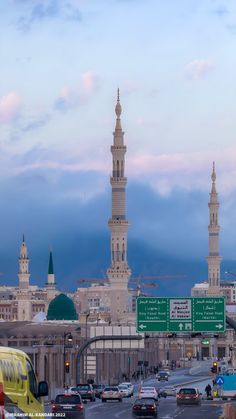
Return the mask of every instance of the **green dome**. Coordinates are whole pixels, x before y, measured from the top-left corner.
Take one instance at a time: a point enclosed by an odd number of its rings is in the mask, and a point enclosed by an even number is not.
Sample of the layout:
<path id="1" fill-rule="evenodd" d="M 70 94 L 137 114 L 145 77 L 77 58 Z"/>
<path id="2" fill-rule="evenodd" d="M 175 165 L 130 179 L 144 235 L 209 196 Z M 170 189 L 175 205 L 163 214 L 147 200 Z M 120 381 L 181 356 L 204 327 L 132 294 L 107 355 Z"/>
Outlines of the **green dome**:
<path id="1" fill-rule="evenodd" d="M 74 303 L 73 302 L 69 297 L 62 293 L 61 293 L 52 300 L 49 305 L 48 310 L 47 316 L 47 320 L 78 320 L 78 315 L 75 309 Z"/>

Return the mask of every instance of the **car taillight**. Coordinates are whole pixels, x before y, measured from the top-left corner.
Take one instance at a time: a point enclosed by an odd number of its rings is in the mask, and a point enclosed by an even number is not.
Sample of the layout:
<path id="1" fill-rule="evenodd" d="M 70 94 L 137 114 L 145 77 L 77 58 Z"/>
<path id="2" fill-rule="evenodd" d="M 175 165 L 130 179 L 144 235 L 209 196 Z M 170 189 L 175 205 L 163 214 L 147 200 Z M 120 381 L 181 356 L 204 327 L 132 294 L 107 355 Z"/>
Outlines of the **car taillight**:
<path id="1" fill-rule="evenodd" d="M 197 398 L 199 396 L 196 394 L 191 396 L 194 398 Z"/>
<path id="2" fill-rule="evenodd" d="M 52 406 L 52 410 L 53 412 L 59 409 L 60 405 L 58 404 L 53 404 Z"/>
<path id="3" fill-rule="evenodd" d="M 4 392 L 3 385 L 1 382 L 0 387 L 0 415 L 1 419 L 5 419 L 4 410 Z"/>
<path id="4" fill-rule="evenodd" d="M 81 405 L 76 405 L 76 410 L 79 410 L 80 411 L 84 409 L 84 407 L 81 403 Z"/>
<path id="5" fill-rule="evenodd" d="M 133 408 L 133 410 L 138 410 L 142 407 L 139 405 L 134 405 Z"/>
<path id="6" fill-rule="evenodd" d="M 93 391 L 88 391 L 88 394 L 91 394 L 92 392 Z"/>

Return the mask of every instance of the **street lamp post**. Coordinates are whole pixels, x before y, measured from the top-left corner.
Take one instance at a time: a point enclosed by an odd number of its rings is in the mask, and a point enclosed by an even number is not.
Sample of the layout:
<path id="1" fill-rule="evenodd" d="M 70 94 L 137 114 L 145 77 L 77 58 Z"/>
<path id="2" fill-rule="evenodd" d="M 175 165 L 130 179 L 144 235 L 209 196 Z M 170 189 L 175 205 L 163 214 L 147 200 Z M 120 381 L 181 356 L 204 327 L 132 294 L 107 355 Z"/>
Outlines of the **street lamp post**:
<path id="1" fill-rule="evenodd" d="M 71 343 L 73 340 L 72 334 L 69 332 L 64 332 L 63 339 L 64 337 L 63 344 L 63 383 L 64 389 L 66 386 L 66 354 L 66 337 L 68 343 Z"/>
<path id="2" fill-rule="evenodd" d="M 85 338 L 85 339 L 87 343 L 88 335 L 88 318 L 90 315 L 90 311 L 86 312 L 86 323 Z M 85 382 L 87 382 L 87 350 L 86 348 L 85 357 Z"/>

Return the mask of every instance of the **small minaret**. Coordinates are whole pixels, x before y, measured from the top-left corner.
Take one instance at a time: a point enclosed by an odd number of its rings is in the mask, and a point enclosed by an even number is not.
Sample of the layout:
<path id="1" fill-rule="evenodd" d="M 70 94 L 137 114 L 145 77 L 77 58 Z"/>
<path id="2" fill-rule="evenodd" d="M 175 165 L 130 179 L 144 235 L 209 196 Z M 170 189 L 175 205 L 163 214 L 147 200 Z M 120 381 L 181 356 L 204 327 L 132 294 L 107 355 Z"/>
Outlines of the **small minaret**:
<path id="1" fill-rule="evenodd" d="M 49 258 L 48 273 L 48 277 L 46 285 L 47 297 L 47 301 L 49 302 L 55 297 L 56 291 L 56 284 L 53 266 L 53 261 L 52 250 L 50 250 Z"/>
<path id="2" fill-rule="evenodd" d="M 48 280 L 46 285 L 55 285 L 55 277 L 53 267 L 53 262 L 52 251 L 50 250 L 49 258 L 48 275 Z"/>
<path id="3" fill-rule="evenodd" d="M 29 280 L 30 276 L 29 269 L 29 261 L 27 251 L 27 247 L 25 241 L 24 236 L 23 234 L 23 238 L 20 250 L 19 265 L 19 271 L 18 275 L 19 281 L 19 289 L 21 290 L 25 290 L 29 289 Z"/>
<path id="4" fill-rule="evenodd" d="M 127 311 L 128 297 L 128 291 L 127 287 L 131 272 L 131 271 L 128 265 L 127 254 L 127 238 L 128 222 L 126 219 L 126 189 L 127 179 L 125 176 L 125 159 L 126 147 L 124 144 L 124 133 L 122 130 L 120 116 L 122 111 L 118 88 L 117 97 L 117 103 L 115 108 L 116 120 L 115 130 L 113 133 L 113 144 L 111 148 L 113 163 L 112 175 L 110 179 L 110 183 L 112 188 L 112 217 L 109 219 L 108 224 L 111 235 L 110 247 L 111 255 L 111 267 L 106 271 L 111 285 L 114 289 L 116 298 L 112 300 L 112 309 L 116 311 L 115 318 Z"/>
<path id="5" fill-rule="evenodd" d="M 214 287 L 220 287 L 220 264 L 222 259 L 219 254 L 219 235 L 220 227 L 218 223 L 218 215 L 219 205 L 218 200 L 215 183 L 216 180 L 215 165 L 213 161 L 213 169 L 211 178 L 212 180 L 212 186 L 210 194 L 210 200 L 208 204 L 209 210 L 210 222 L 208 227 L 209 235 L 209 256 L 206 258 L 208 263 L 208 275 L 209 289 Z"/>
<path id="6" fill-rule="evenodd" d="M 20 250 L 19 265 L 19 271 L 18 275 L 19 281 L 19 288 L 17 294 L 17 315 L 18 321 L 30 321 L 32 318 L 32 309 L 31 294 L 29 282 L 30 275 L 29 270 L 29 262 L 26 243 L 25 243 L 24 234 Z"/>

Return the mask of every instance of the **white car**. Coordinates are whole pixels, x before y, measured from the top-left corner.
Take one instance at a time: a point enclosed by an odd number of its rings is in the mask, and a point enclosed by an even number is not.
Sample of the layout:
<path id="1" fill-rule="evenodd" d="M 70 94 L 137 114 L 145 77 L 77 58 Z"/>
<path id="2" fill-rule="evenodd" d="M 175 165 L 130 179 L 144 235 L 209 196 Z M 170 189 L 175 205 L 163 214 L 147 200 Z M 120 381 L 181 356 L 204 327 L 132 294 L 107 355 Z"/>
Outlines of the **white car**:
<path id="1" fill-rule="evenodd" d="M 73 386 L 71 387 L 69 387 L 65 389 L 65 393 L 76 394 L 78 394 L 78 390 L 77 387 Z"/>
<path id="2" fill-rule="evenodd" d="M 133 396 L 134 392 L 134 387 L 132 383 L 130 382 L 124 382 L 120 384 L 123 385 L 127 385 L 129 389 L 130 393 L 130 396 Z"/>
<path id="3" fill-rule="evenodd" d="M 130 391 L 128 386 L 124 384 L 119 384 L 121 385 L 118 385 L 119 390 L 123 398 L 124 397 L 130 397 Z"/>
<path id="4" fill-rule="evenodd" d="M 105 387 L 101 395 L 101 398 L 102 402 L 106 402 L 108 400 L 117 400 L 120 402 L 122 402 L 122 395 L 120 391 L 119 390 L 118 386 L 109 386 Z"/>
<path id="5" fill-rule="evenodd" d="M 167 386 L 163 388 L 158 392 L 161 394 L 168 396 L 172 396 L 176 397 L 176 395 L 177 391 L 175 387 L 171 386 Z"/>
<path id="6" fill-rule="evenodd" d="M 147 387 L 143 386 L 139 391 L 138 396 L 140 398 L 149 398 L 147 397 L 158 399 L 158 394 L 155 387 Z"/>

